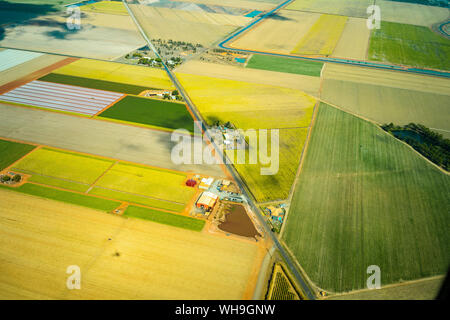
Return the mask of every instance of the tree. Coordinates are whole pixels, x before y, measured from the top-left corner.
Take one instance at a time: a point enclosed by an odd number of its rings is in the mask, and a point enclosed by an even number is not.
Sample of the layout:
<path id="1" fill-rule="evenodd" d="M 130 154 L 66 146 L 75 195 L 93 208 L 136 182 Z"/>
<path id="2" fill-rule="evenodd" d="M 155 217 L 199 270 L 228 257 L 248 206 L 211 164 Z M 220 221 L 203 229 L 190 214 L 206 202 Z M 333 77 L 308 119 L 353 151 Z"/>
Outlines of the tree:
<path id="1" fill-rule="evenodd" d="M 14 181 L 16 183 L 20 182 L 22 178 L 21 175 L 17 174 L 15 174 L 12 179 L 12 181 Z"/>
<path id="2" fill-rule="evenodd" d="M 3 182 L 7 182 L 11 180 L 10 176 L 6 175 L 2 175 L 1 177 L 1 181 Z"/>
<path id="3" fill-rule="evenodd" d="M 173 90 L 172 93 L 172 95 L 177 96 L 179 95 L 179 92 L 177 90 Z"/>

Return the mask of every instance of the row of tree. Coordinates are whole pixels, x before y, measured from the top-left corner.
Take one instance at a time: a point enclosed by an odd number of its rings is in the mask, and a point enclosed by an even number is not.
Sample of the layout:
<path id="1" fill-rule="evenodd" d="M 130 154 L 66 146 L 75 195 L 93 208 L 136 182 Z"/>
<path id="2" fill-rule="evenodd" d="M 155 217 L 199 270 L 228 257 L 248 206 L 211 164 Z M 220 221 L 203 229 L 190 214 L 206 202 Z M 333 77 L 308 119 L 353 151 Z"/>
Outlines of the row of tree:
<path id="1" fill-rule="evenodd" d="M 420 124 L 411 123 L 404 126 L 399 126 L 392 123 L 380 126 L 386 131 L 389 132 L 399 139 L 404 141 L 413 147 L 417 151 L 432 161 L 446 170 L 449 171 L 450 167 L 450 140 L 445 138 L 440 134 L 431 130 L 425 126 Z"/>

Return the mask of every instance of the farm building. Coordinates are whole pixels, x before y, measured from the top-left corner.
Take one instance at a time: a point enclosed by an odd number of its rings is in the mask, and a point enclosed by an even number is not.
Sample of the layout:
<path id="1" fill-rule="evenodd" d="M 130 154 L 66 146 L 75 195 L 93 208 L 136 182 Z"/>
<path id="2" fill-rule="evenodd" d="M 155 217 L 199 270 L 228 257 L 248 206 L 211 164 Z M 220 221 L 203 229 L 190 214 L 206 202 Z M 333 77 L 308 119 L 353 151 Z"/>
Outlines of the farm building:
<path id="1" fill-rule="evenodd" d="M 200 183 L 199 188 L 206 190 L 209 189 L 214 180 L 214 178 L 210 177 L 208 178 L 203 178 Z"/>
<path id="2" fill-rule="evenodd" d="M 209 211 L 213 208 L 217 201 L 218 197 L 216 194 L 206 191 L 202 193 L 200 197 L 197 201 L 196 205 L 198 208 L 202 208 L 207 211 Z"/>
<path id="3" fill-rule="evenodd" d="M 187 185 L 185 186 L 194 187 L 195 187 L 195 186 L 197 183 L 197 181 L 193 179 L 188 179 L 185 184 Z"/>

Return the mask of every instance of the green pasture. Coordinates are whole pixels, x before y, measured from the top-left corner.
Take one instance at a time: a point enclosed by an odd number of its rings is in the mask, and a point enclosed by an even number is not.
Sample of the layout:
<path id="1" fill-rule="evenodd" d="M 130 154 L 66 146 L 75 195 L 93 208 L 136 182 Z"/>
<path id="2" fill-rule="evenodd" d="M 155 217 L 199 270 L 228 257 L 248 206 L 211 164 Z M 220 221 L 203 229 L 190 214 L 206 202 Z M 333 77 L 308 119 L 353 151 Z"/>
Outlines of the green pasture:
<path id="1" fill-rule="evenodd" d="M 0 139 L 0 171 L 6 168 L 13 163 L 25 155 L 33 150 L 36 146 L 31 145 L 14 142 L 4 140 Z"/>
<path id="2" fill-rule="evenodd" d="M 321 71 L 324 63 L 318 62 L 310 61 L 288 58 L 278 57 L 266 55 L 262 55 L 254 54 L 251 58 L 247 64 L 246 68 L 251 68 L 264 70 L 281 72 L 297 74 L 313 76 L 320 77 Z"/>

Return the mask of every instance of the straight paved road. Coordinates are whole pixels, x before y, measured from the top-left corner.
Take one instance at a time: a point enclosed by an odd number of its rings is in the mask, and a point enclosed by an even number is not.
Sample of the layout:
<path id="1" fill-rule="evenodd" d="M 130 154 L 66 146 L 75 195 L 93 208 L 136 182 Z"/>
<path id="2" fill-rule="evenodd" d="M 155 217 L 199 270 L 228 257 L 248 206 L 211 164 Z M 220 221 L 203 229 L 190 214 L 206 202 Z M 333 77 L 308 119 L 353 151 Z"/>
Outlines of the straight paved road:
<path id="1" fill-rule="evenodd" d="M 81 152 L 149 165 L 182 171 L 194 172 L 219 177 L 224 177 L 224 173 L 219 165 L 177 165 L 172 162 L 170 156 L 173 144 L 171 140 L 171 133 L 109 122 L 79 117 L 35 109 L 24 108 L 0 103 L 1 122 L 0 127 L 0 137 L 26 141 Z"/>

